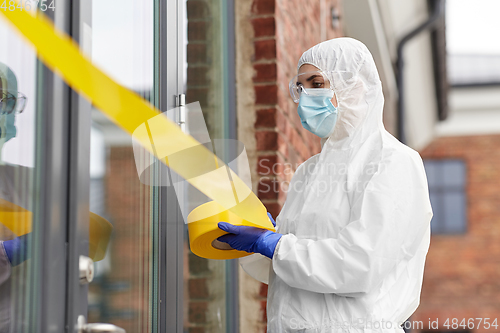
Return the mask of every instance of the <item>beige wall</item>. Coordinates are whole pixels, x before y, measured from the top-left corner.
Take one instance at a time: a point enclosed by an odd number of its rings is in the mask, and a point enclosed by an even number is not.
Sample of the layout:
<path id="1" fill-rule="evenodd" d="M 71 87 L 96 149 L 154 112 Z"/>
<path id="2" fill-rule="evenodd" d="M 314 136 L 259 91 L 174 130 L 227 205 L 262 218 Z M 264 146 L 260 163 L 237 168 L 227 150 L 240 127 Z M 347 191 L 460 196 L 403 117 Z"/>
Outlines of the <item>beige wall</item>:
<path id="1" fill-rule="evenodd" d="M 482 87 L 454 88 L 450 90 L 449 98 L 450 112 L 448 119 L 438 124 L 436 129 L 438 136 L 484 135 L 500 134 L 500 86 Z"/>
<path id="2" fill-rule="evenodd" d="M 391 133 L 395 133 L 397 92 L 393 64 L 395 64 L 397 46 L 402 37 L 426 20 L 428 16 L 427 2 L 420 0 L 352 0 L 344 3 L 344 25 L 346 35 L 360 40 L 366 44 L 374 56 L 383 85 L 386 102 L 384 121 L 387 128 Z M 426 146 L 434 138 L 434 126 L 436 122 L 437 106 L 434 81 L 431 42 L 429 32 L 423 32 L 408 43 L 405 50 L 405 85 L 406 129 L 408 145 L 418 150 Z"/>

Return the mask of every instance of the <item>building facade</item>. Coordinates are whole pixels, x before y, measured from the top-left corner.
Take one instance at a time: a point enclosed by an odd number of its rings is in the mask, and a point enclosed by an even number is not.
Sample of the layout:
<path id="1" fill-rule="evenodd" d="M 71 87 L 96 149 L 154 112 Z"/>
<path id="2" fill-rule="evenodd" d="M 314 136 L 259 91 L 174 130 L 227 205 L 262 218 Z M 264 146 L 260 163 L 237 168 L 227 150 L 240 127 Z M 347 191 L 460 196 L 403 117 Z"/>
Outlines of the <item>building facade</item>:
<path id="1" fill-rule="evenodd" d="M 286 200 L 288 184 L 296 167 L 321 150 L 320 140 L 302 127 L 287 85 L 297 72 L 297 62 L 304 51 L 321 41 L 346 36 L 362 40 L 372 52 L 383 84 L 385 102 L 384 125 L 397 137 L 403 128 L 408 145 L 422 154 L 428 174 L 431 198 L 434 207 L 433 234 L 425 272 L 421 306 L 408 322 L 423 322 L 411 328 L 416 332 L 455 330 L 445 325 L 447 319 L 489 318 L 493 321 L 500 306 L 498 258 L 499 183 L 500 105 L 496 82 L 471 85 L 465 78 L 447 91 L 443 13 L 438 10 L 442 1 L 401 0 L 198 0 L 154 1 L 124 0 L 74 1 L 60 0 L 54 8 L 38 6 L 39 10 L 79 44 L 80 50 L 110 78 L 167 114 L 170 119 L 182 125 L 182 108 L 199 102 L 210 140 L 238 140 L 245 145 L 252 190 L 275 218 Z M 15 115 L 16 132 L 12 138 L 1 136 L 1 215 L 12 205 L 28 215 L 15 215 L 15 223 L 33 222 L 24 252 L 31 254 L 0 283 L 0 302 L 7 300 L 9 312 L 2 312 L 0 332 L 29 332 L 71 332 L 84 321 L 110 323 L 131 332 L 265 332 L 267 286 L 246 275 L 236 260 L 212 260 L 198 257 L 191 251 L 185 213 L 194 204 L 174 186 L 180 179 L 162 169 L 160 162 L 139 148 L 128 132 L 99 106 L 96 97 L 76 93 L 59 75 L 58 69 L 46 67 L 33 46 L 18 35 L 16 30 L 0 13 L 0 61 L 15 73 L 17 85 L 2 71 L 2 92 L 28 97 L 23 112 Z M 113 228 L 109 241 L 103 240 L 107 253 L 92 265 L 84 266 L 97 236 L 89 211 L 107 220 Z M 0 224 L 0 240 L 7 241 L 21 235 Z M 103 95 L 124 109 L 119 96 L 112 88 Z M 459 327 L 454 331 L 488 332 L 483 323 L 474 329 Z M 435 16 L 437 20 L 417 33 L 411 32 Z M 403 98 L 404 121 L 398 126 L 402 111 L 397 102 Z M 93 271 L 93 280 L 80 272 Z M 403 59 L 405 65 L 398 74 L 398 67 Z M 141 111 L 127 110 L 135 117 Z M 399 43 L 411 35 L 404 47 Z"/>

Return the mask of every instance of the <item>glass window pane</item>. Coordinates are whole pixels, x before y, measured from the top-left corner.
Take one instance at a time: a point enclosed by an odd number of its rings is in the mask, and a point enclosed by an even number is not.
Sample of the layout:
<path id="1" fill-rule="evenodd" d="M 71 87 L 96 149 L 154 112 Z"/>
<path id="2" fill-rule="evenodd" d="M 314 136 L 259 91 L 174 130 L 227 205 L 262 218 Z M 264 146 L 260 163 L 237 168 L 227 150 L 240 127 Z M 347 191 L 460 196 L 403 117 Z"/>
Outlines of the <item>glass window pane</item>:
<path id="1" fill-rule="evenodd" d="M 33 297 L 35 290 L 35 281 L 31 275 L 34 269 L 34 264 L 30 258 L 32 241 L 36 236 L 31 233 L 32 212 L 37 198 L 33 190 L 35 181 L 35 138 L 37 134 L 35 130 L 36 108 L 36 57 L 32 48 L 23 41 L 0 14 L 0 76 L 0 332 L 30 332 L 30 321 L 35 312 Z M 18 114 L 16 108 L 22 104 L 18 93 L 24 94 L 27 98 L 24 109 Z"/>
<path id="2" fill-rule="evenodd" d="M 430 160 L 424 160 L 424 165 L 427 176 L 428 184 L 429 184 L 429 188 L 433 188 L 439 185 L 439 167 L 438 161 Z"/>
<path id="3" fill-rule="evenodd" d="M 443 221 L 446 228 L 446 233 L 461 233 L 466 231 L 466 203 L 465 196 L 463 192 L 448 192 L 443 195 L 442 199 L 443 209 L 445 212 Z"/>
<path id="4" fill-rule="evenodd" d="M 137 174 L 131 137 L 116 125 L 97 109 L 92 109 L 92 123 L 90 137 L 90 211 L 112 224 L 112 232 L 105 256 L 95 263 L 95 277 L 88 290 L 88 322 L 111 323 L 124 329 L 128 332 L 153 332 L 154 320 L 158 296 L 152 288 L 157 284 L 157 259 L 158 249 L 153 248 L 154 231 L 158 221 L 155 217 L 155 188 L 141 183 Z M 91 25 L 86 28 L 91 31 L 91 49 L 92 61 L 120 84 L 134 91 L 147 100 L 153 88 L 154 48 L 154 3 L 150 1 L 128 0 L 117 2 L 113 0 L 100 0 L 85 3 L 91 8 L 92 16 Z M 92 253 L 92 241 L 88 253 Z"/>
<path id="5" fill-rule="evenodd" d="M 441 170 L 442 178 L 441 182 L 443 186 L 448 187 L 463 187 L 465 183 L 465 165 L 463 161 L 457 160 L 446 160 L 441 162 Z"/>
<path id="6" fill-rule="evenodd" d="M 184 37 L 186 48 L 184 53 L 186 57 L 184 63 L 186 103 L 199 102 L 201 107 L 211 140 L 224 139 L 230 138 L 229 112 L 234 110 L 229 104 L 229 88 L 235 84 L 229 72 L 228 43 L 227 4 L 224 0 L 204 1 L 185 0 L 185 6 L 186 12 L 187 32 Z M 184 283 L 190 287 L 185 290 L 184 301 L 188 310 L 184 312 L 184 328 L 197 327 L 205 332 L 225 332 L 229 330 L 231 311 L 238 311 L 227 306 L 232 300 L 227 288 L 229 284 L 227 280 L 228 261 L 200 258 L 189 252 L 188 268 Z M 193 208 L 199 204 L 199 195 L 188 188 L 188 207 Z M 218 151 L 217 156 L 224 156 L 222 152 Z"/>
<path id="7" fill-rule="evenodd" d="M 424 164 L 428 178 L 430 198 L 434 214 L 431 224 L 431 231 L 434 233 L 447 234 L 462 233 L 466 231 L 466 198 L 465 194 L 466 174 L 465 162 L 459 160 L 449 159 L 447 160 L 425 160 Z"/>

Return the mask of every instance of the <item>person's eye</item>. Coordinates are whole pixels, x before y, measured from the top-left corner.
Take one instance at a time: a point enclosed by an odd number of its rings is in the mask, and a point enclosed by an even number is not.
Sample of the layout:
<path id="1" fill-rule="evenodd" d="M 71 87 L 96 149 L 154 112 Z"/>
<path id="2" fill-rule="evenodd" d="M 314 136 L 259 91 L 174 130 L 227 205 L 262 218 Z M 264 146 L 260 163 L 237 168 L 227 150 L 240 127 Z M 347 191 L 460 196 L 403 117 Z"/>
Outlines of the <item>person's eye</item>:
<path id="1" fill-rule="evenodd" d="M 325 83 L 318 81 L 316 81 L 312 83 L 314 89 L 315 88 L 322 88 L 324 84 Z"/>

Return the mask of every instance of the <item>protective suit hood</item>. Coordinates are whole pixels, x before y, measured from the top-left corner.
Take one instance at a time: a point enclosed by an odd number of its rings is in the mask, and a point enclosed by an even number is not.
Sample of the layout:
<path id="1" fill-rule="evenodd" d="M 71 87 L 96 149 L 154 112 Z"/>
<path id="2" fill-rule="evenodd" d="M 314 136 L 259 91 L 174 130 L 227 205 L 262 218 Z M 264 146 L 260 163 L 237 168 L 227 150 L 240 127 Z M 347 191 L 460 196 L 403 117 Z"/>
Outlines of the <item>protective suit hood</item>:
<path id="1" fill-rule="evenodd" d="M 384 102 L 381 83 L 372 55 L 364 44 L 352 38 L 337 38 L 320 43 L 304 52 L 298 63 L 297 72 L 303 64 L 313 65 L 327 74 L 337 98 L 339 114 L 337 122 L 328 144 L 332 149 L 345 149 L 362 143 L 371 135 L 383 129 L 382 115 Z"/>
<path id="2" fill-rule="evenodd" d="M 0 115 L 0 151 L 4 143 L 15 137 L 17 133 L 17 130 L 15 126 L 15 113 Z M 17 86 L 17 79 L 14 73 L 6 64 L 0 63 L 0 91 L 5 91 L 17 96 L 18 91 Z"/>

